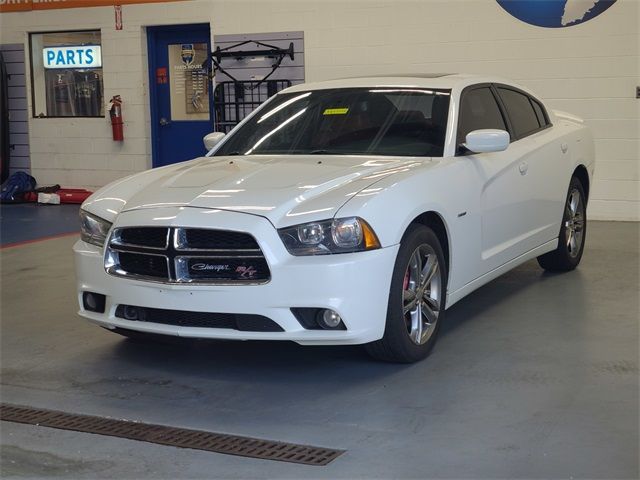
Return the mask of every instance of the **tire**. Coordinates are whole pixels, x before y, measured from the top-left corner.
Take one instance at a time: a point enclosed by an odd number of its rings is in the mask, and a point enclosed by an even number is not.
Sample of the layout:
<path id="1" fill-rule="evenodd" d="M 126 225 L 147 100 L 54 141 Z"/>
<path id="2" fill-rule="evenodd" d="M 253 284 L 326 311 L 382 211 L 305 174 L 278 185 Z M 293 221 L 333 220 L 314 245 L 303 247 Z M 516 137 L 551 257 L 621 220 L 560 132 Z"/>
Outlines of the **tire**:
<path id="1" fill-rule="evenodd" d="M 553 251 L 537 257 L 538 264 L 547 271 L 558 272 L 570 271 L 576 268 L 580 262 L 584 251 L 587 229 L 586 207 L 587 201 L 582 183 L 577 177 L 572 177 L 568 190 L 559 237 L 558 247 Z"/>
<path id="2" fill-rule="evenodd" d="M 370 356 L 383 361 L 401 363 L 412 363 L 428 357 L 436 342 L 439 329 L 444 317 L 448 275 L 447 268 L 442 248 L 436 234 L 429 228 L 422 225 L 413 225 L 406 232 L 400 246 L 393 271 L 389 295 L 386 324 L 383 338 L 365 346 Z M 414 302 L 416 297 L 422 300 L 418 303 Z"/>

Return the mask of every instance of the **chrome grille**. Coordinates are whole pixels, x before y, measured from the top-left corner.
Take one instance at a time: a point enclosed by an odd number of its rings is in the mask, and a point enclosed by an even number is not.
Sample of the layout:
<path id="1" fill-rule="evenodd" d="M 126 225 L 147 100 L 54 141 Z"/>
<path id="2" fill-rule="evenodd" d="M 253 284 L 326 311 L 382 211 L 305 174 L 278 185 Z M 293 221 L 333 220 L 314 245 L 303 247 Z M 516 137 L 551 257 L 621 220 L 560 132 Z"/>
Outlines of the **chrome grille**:
<path id="1" fill-rule="evenodd" d="M 255 238 L 248 233 L 211 229 L 148 227 L 127 227 L 114 229 L 107 245 L 105 259 L 105 268 L 108 274 L 138 279 L 169 283 L 246 284 L 259 284 L 268 282 L 270 278 L 270 271 L 266 260 Z"/>

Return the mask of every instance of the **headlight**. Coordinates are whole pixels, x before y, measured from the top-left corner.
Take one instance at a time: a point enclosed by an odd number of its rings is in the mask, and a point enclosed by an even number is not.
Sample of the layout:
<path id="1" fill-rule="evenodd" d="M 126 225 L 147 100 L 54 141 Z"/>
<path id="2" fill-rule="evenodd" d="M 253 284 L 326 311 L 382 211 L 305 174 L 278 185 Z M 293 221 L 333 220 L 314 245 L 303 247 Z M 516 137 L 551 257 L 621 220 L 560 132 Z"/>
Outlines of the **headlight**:
<path id="1" fill-rule="evenodd" d="M 370 250 L 380 248 L 379 240 L 373 230 L 363 219 L 356 217 L 333 219 L 308 223 L 280 229 L 278 232 L 285 246 L 290 253 L 297 256 L 333 254 Z"/>
<path id="2" fill-rule="evenodd" d="M 109 230 L 112 224 L 104 220 L 81 209 L 80 211 L 81 229 L 81 239 L 86 242 L 99 246 L 103 246 L 105 242 Z"/>

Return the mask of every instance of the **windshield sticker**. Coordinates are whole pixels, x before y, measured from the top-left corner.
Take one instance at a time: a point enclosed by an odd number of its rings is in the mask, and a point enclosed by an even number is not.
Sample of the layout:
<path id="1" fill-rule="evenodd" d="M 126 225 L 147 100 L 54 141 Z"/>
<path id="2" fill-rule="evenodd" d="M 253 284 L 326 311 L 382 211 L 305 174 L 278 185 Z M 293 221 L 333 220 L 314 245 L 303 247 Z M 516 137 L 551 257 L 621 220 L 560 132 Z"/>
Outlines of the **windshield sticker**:
<path id="1" fill-rule="evenodd" d="M 349 108 L 344 107 L 342 108 L 328 108 L 324 110 L 323 115 L 344 115 L 348 113 L 349 109 Z"/>

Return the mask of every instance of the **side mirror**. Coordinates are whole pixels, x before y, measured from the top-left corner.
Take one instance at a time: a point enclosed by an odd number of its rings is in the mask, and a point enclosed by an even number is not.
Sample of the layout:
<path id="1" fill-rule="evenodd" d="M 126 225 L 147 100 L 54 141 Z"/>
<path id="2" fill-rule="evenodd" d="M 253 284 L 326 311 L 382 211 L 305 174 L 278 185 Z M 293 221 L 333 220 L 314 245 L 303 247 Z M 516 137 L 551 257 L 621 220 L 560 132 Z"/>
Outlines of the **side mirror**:
<path id="1" fill-rule="evenodd" d="M 226 133 L 220 132 L 213 132 L 208 134 L 203 138 L 203 142 L 205 147 L 207 151 L 209 151 L 222 140 Z"/>
<path id="2" fill-rule="evenodd" d="M 461 146 L 474 153 L 478 153 L 497 152 L 506 150 L 510 143 L 510 136 L 507 131 L 498 129 L 481 129 L 479 130 L 475 130 L 467 134 L 465 143 Z"/>

